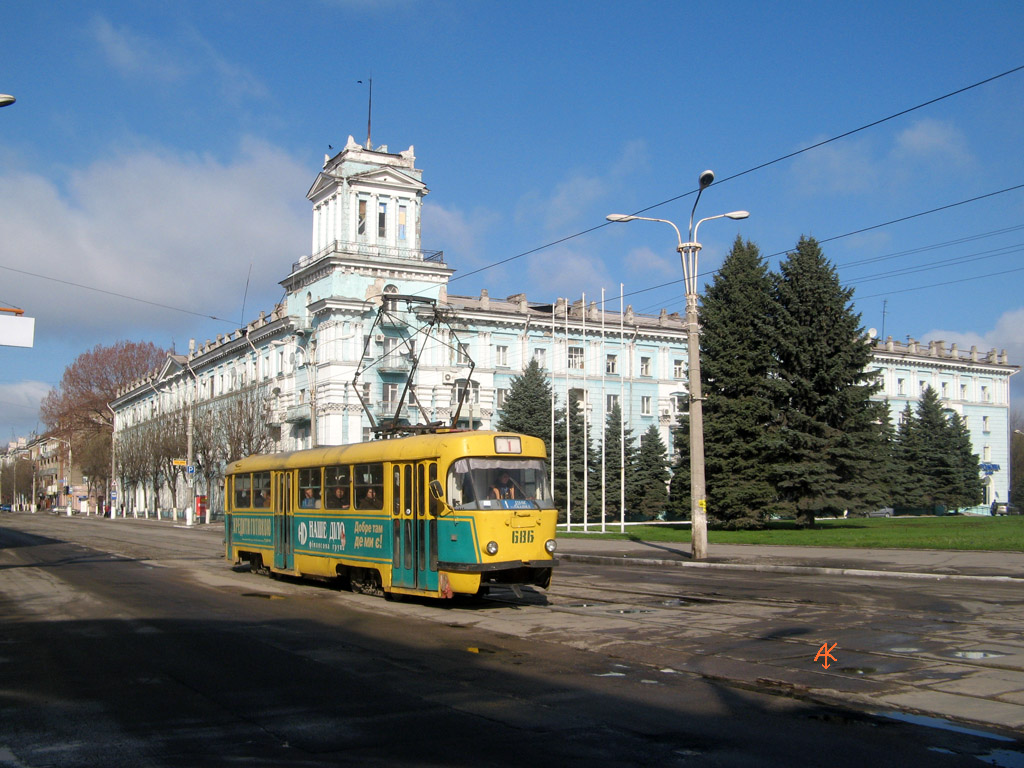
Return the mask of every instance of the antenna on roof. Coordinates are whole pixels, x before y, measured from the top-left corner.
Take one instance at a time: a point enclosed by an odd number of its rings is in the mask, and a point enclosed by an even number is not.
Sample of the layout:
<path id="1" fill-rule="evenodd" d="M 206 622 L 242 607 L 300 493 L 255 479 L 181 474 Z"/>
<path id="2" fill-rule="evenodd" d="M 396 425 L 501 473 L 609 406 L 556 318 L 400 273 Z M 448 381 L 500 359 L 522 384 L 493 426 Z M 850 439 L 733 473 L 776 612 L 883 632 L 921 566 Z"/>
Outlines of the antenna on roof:
<path id="1" fill-rule="evenodd" d="M 246 303 L 248 290 L 250 282 L 253 264 L 251 260 L 244 291 L 243 297 L 240 321 L 239 324 L 239 328 L 244 327 L 245 323 L 244 317 L 245 313 L 245 305 Z"/>
<path id="2" fill-rule="evenodd" d="M 372 105 L 372 74 L 368 79 L 369 87 L 368 114 L 367 136 L 366 147 L 367 150 L 372 150 L 371 137 Z M 359 79 L 358 83 L 363 83 L 363 81 Z"/>

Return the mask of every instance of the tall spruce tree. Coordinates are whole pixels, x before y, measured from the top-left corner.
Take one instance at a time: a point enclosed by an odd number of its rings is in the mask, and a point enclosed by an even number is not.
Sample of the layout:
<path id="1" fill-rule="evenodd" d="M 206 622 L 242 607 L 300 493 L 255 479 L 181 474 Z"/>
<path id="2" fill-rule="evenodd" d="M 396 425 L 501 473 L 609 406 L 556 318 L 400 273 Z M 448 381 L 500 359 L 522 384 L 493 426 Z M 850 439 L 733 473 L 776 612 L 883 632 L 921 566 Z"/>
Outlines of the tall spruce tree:
<path id="1" fill-rule="evenodd" d="M 546 375 L 535 359 L 531 359 L 521 375 L 512 378 L 508 395 L 505 400 L 497 426 L 498 430 L 522 433 L 543 439 L 549 455 L 551 455 L 551 420 L 553 392 Z"/>
<path id="2" fill-rule="evenodd" d="M 709 517 L 730 527 L 757 527 L 775 496 L 765 460 L 768 450 L 768 428 L 774 419 L 772 388 L 775 360 L 770 342 L 775 305 L 770 274 L 757 246 L 737 237 L 727 258 L 705 292 L 700 311 L 702 385 L 704 401 L 705 468 Z M 689 479 L 688 428 L 682 428 L 679 459 L 686 464 L 684 476 Z M 685 507 L 689 510 L 689 489 L 687 481 Z M 684 491 L 676 483 L 675 492 Z"/>
<path id="3" fill-rule="evenodd" d="M 884 430 L 879 421 L 879 410 L 870 397 L 881 389 L 881 383 L 869 368 L 872 354 L 858 315 L 851 308 L 852 289 L 843 288 L 836 272 L 813 238 L 802 237 L 793 252 L 782 262 L 775 283 L 776 310 L 773 345 L 777 360 L 778 421 L 771 431 L 774 483 L 782 501 L 795 513 L 800 524 L 813 525 L 815 514 L 867 509 L 878 497 L 873 461 Z"/>
<path id="4" fill-rule="evenodd" d="M 950 447 L 954 462 L 955 470 L 958 481 L 956 491 L 950 498 L 950 505 L 957 509 L 981 504 L 984 500 L 984 486 L 981 478 L 979 456 L 973 452 L 970 434 L 962 417 L 954 412 L 948 415 L 948 424 Z"/>
<path id="5" fill-rule="evenodd" d="M 653 423 L 641 438 L 641 444 L 636 463 L 635 474 L 637 480 L 635 497 L 628 502 L 627 515 L 630 519 L 647 520 L 654 518 L 666 509 L 668 502 L 668 491 L 667 484 L 670 478 L 669 466 L 666 448 L 657 426 Z"/>
<path id="6" fill-rule="evenodd" d="M 606 520 L 619 520 L 623 499 L 631 497 L 636 479 L 635 467 L 637 456 L 636 439 L 629 428 L 622 428 L 622 412 L 620 406 L 617 402 L 606 416 L 605 433 L 605 478 L 604 491 Z M 622 493 L 624 475 L 626 494 Z"/>
<path id="7" fill-rule="evenodd" d="M 588 520 L 593 520 L 600 509 L 600 498 L 599 477 L 595 471 L 595 465 L 600 461 L 595 456 L 592 441 L 592 430 L 584 428 L 585 414 L 577 391 L 572 389 L 567 409 L 557 409 L 555 439 L 552 454 L 554 465 L 554 501 L 560 512 L 560 521 L 565 522 L 569 513 L 573 524 L 581 523 L 586 513 Z M 568 453 L 567 463 L 565 418 L 569 418 Z M 567 503 L 571 498 L 571 506 Z M 586 500 L 584 493 L 586 486 Z"/>
<path id="8" fill-rule="evenodd" d="M 958 414 L 946 412 L 937 393 L 930 386 L 925 388 L 914 412 L 908 402 L 897 437 L 896 454 L 902 482 L 896 500 L 898 506 L 907 509 L 931 511 L 937 507 L 957 509 L 978 504 L 983 500 L 983 488 L 980 477 L 978 457 L 973 453 L 969 434 Z"/>
<path id="9" fill-rule="evenodd" d="M 914 509 L 926 506 L 923 496 L 925 486 L 924 475 L 918 471 L 918 431 L 911 402 L 907 402 L 902 412 L 897 426 L 892 448 L 893 471 L 892 492 L 892 505 L 899 509 Z"/>

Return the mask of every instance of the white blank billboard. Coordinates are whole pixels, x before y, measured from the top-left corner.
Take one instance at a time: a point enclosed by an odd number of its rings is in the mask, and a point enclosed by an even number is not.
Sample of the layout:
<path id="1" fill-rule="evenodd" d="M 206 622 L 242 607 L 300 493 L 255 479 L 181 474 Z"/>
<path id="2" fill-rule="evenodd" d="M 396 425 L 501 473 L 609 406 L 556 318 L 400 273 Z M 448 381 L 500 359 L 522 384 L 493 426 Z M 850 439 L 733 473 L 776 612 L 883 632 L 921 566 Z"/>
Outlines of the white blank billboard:
<path id="1" fill-rule="evenodd" d="M 34 335 L 34 318 L 14 315 L 7 315 L 0 313 L 0 345 L 22 347 L 32 347 Z"/>

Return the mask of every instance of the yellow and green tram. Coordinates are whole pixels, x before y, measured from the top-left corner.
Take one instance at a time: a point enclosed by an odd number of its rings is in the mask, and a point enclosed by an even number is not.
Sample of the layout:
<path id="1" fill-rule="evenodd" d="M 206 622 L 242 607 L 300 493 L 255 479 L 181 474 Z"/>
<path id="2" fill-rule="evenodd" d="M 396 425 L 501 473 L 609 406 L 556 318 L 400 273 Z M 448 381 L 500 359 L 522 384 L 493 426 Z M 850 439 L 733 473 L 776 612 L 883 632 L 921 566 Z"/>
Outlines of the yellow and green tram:
<path id="1" fill-rule="evenodd" d="M 451 430 L 392 439 L 244 458 L 229 465 L 226 471 L 225 558 L 234 563 L 248 562 L 253 571 L 347 580 L 353 590 L 374 594 L 405 594 L 438 597 L 481 593 L 492 583 L 548 587 L 553 569 L 557 515 L 548 481 L 545 449 L 541 439 L 510 433 Z"/>

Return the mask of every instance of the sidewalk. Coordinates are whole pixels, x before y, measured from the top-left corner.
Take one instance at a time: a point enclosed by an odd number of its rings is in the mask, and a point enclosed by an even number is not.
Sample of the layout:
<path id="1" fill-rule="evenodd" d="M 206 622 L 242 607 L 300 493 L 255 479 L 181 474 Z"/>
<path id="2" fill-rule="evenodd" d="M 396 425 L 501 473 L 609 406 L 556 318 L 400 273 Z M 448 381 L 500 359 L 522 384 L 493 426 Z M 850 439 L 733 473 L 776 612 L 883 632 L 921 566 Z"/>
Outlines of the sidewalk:
<path id="1" fill-rule="evenodd" d="M 884 576 L 912 579 L 992 580 L 1001 581 L 1020 580 L 1024 585 L 1024 553 L 1013 552 L 899 549 L 859 549 L 765 545 L 708 544 L 708 559 L 701 561 L 692 561 L 689 544 L 605 539 L 594 537 L 558 537 L 557 556 L 560 560 L 636 566 L 689 567 L 871 577 Z"/>

